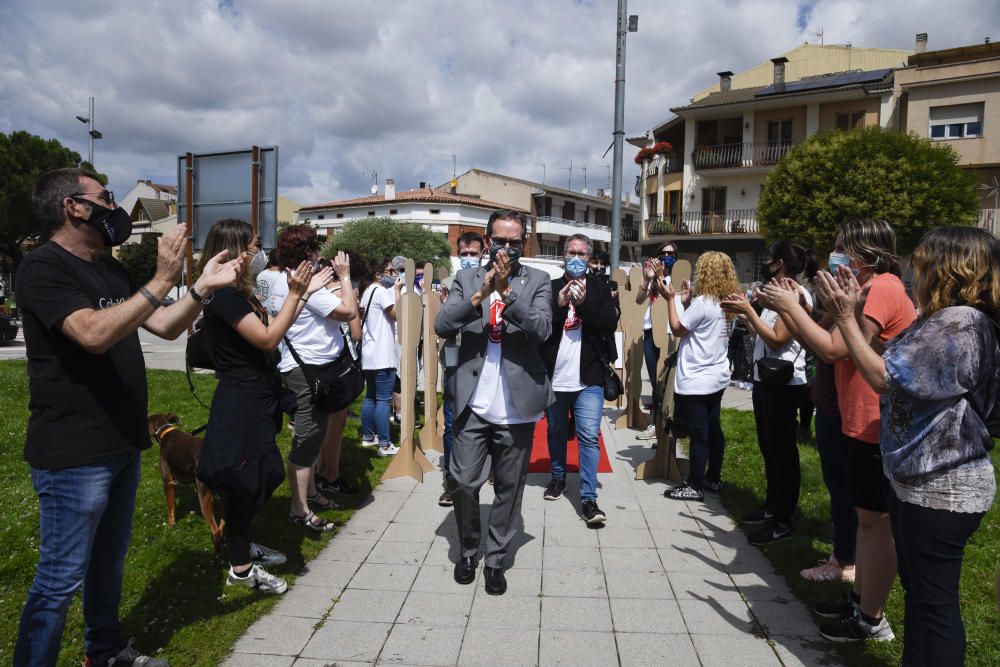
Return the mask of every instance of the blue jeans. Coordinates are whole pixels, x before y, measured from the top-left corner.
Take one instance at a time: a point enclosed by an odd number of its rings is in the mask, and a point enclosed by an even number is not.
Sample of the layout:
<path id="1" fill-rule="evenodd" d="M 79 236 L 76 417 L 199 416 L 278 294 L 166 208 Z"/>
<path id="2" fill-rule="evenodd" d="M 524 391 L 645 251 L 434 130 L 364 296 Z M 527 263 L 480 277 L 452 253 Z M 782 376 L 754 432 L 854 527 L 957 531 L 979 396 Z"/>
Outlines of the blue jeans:
<path id="1" fill-rule="evenodd" d="M 443 390 L 443 412 L 444 420 L 443 443 L 444 452 L 443 455 L 443 465 L 444 475 L 447 480 L 451 478 L 450 466 L 451 454 L 454 441 L 453 425 L 454 421 L 454 413 L 452 404 L 453 398 L 448 388 L 450 379 L 456 372 L 456 368 L 445 368 L 444 373 Z"/>
<path id="2" fill-rule="evenodd" d="M 600 454 L 598 435 L 604 403 L 603 386 L 592 385 L 576 392 L 555 392 L 556 401 L 546 409 L 548 450 L 551 461 L 551 473 L 554 478 L 565 479 L 566 475 L 567 434 L 569 422 L 569 411 L 573 410 L 579 447 L 580 489 L 581 500 L 596 501 L 597 472 Z"/>
<path id="3" fill-rule="evenodd" d="M 396 368 L 365 370 L 366 392 L 362 405 L 361 419 L 362 427 L 362 438 L 367 441 L 377 440 L 380 446 L 390 444 L 389 423 L 392 401 L 392 393 L 396 375 Z"/>
<path id="4" fill-rule="evenodd" d="M 678 410 L 683 410 L 689 428 L 690 438 L 690 463 L 687 484 L 693 488 L 701 491 L 704 479 L 714 482 L 720 482 L 724 451 L 725 440 L 721 425 L 721 402 L 724 389 L 713 394 L 705 395 L 689 395 L 675 394 L 675 399 Z M 706 473 L 706 462 L 709 468 Z"/>
<path id="5" fill-rule="evenodd" d="M 85 629 L 85 653 L 97 664 L 103 664 L 124 647 L 118 613 L 126 555 L 130 542 L 132 517 L 140 474 L 140 454 L 135 452 L 98 464 L 57 470 L 31 469 L 31 479 L 40 504 L 40 555 L 35 578 L 30 588 L 20 621 L 13 661 L 15 665 L 55 665 L 58 658 L 67 611 L 75 592 L 82 586 Z"/>
<path id="6" fill-rule="evenodd" d="M 657 373 L 657 368 L 660 354 L 660 350 L 655 344 L 652 330 L 645 330 L 643 335 L 644 349 L 644 359 L 649 380 L 651 385 L 652 407 L 651 414 L 653 423 L 655 424 L 658 411 L 658 407 L 656 397 Z"/>
<path id="7" fill-rule="evenodd" d="M 833 528 L 833 554 L 841 564 L 853 564 L 855 560 L 856 536 L 858 522 L 852 490 L 846 443 L 841 431 L 842 423 L 840 416 L 828 414 L 818 409 L 815 415 L 815 436 L 817 449 L 820 459 L 823 478 L 829 492 L 830 500 L 830 511 Z"/>

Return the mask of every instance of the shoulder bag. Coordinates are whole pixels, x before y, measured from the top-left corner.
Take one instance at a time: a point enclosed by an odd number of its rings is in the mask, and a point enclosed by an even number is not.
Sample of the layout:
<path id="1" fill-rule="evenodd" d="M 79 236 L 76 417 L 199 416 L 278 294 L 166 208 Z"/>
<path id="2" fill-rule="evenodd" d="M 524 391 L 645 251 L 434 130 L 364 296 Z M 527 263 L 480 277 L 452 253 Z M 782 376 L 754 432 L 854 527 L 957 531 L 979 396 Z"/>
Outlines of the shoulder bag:
<path id="1" fill-rule="evenodd" d="M 757 360 L 756 365 L 760 381 L 765 384 L 776 386 L 783 386 L 788 384 L 794 377 L 794 372 L 795 362 L 802 353 L 804 347 L 800 345 L 800 349 L 798 353 L 792 361 L 767 356 L 767 344 L 763 343 L 765 347 L 765 356 Z"/>

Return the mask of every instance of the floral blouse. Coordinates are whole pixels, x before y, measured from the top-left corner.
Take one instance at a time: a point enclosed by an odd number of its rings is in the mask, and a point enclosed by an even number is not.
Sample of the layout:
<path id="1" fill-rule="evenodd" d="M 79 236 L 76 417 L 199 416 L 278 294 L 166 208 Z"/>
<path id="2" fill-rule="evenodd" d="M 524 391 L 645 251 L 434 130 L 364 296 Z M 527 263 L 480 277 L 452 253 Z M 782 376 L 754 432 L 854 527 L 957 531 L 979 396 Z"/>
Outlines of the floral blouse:
<path id="1" fill-rule="evenodd" d="M 942 309 L 926 319 L 921 318 L 889 343 L 884 354 L 888 390 L 881 398 L 881 425 L 880 440 L 884 470 L 900 499 L 927 507 L 969 512 L 985 511 L 991 505 L 995 489 L 995 478 L 988 452 L 992 442 L 984 423 L 984 416 L 990 413 L 1000 391 L 1000 353 L 994 328 L 987 315 L 972 307 L 958 306 Z"/>

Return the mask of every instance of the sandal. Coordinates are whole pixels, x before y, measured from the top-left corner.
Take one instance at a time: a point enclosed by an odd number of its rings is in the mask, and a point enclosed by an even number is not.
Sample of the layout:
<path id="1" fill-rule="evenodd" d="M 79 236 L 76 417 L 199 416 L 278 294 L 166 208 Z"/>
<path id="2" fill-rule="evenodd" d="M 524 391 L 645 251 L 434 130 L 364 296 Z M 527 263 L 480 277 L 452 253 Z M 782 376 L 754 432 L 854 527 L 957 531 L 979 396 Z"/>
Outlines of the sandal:
<path id="1" fill-rule="evenodd" d="M 336 530 L 336 524 L 321 517 L 310 511 L 306 516 L 299 516 L 289 511 L 288 518 L 289 522 L 294 525 L 307 528 L 315 532 L 322 533 L 327 533 Z"/>
<path id="2" fill-rule="evenodd" d="M 314 494 L 316 495 L 307 496 L 307 500 L 308 504 L 318 511 L 323 511 L 339 509 L 343 506 L 319 493 Z"/>

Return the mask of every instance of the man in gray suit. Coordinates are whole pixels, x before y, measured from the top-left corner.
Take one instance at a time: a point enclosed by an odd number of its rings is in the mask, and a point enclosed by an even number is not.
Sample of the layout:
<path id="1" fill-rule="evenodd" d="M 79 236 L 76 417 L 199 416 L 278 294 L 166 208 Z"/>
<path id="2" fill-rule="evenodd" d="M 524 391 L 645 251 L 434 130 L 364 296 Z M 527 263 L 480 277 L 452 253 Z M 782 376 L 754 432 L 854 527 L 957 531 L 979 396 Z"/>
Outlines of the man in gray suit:
<path id="1" fill-rule="evenodd" d="M 538 348 L 551 334 L 551 284 L 547 273 L 524 266 L 518 261 L 526 241 L 527 221 L 523 212 L 502 209 L 491 214 L 484 239 L 490 260 L 487 266 L 460 270 L 456 275 L 448 299 L 436 319 L 435 331 L 442 338 L 462 333 L 458 363 L 450 393 L 454 398 L 454 446 L 449 467 L 458 487 L 453 495 L 461 549 L 454 580 L 463 585 L 474 581 L 480 545 L 479 491 L 489 476 L 488 454 L 492 454 L 495 499 L 490 513 L 484 573 L 485 589 L 491 595 L 502 595 L 507 589 L 502 565 L 509 546 L 519 527 L 522 495 L 529 461 L 535 424 L 555 398 Z"/>

